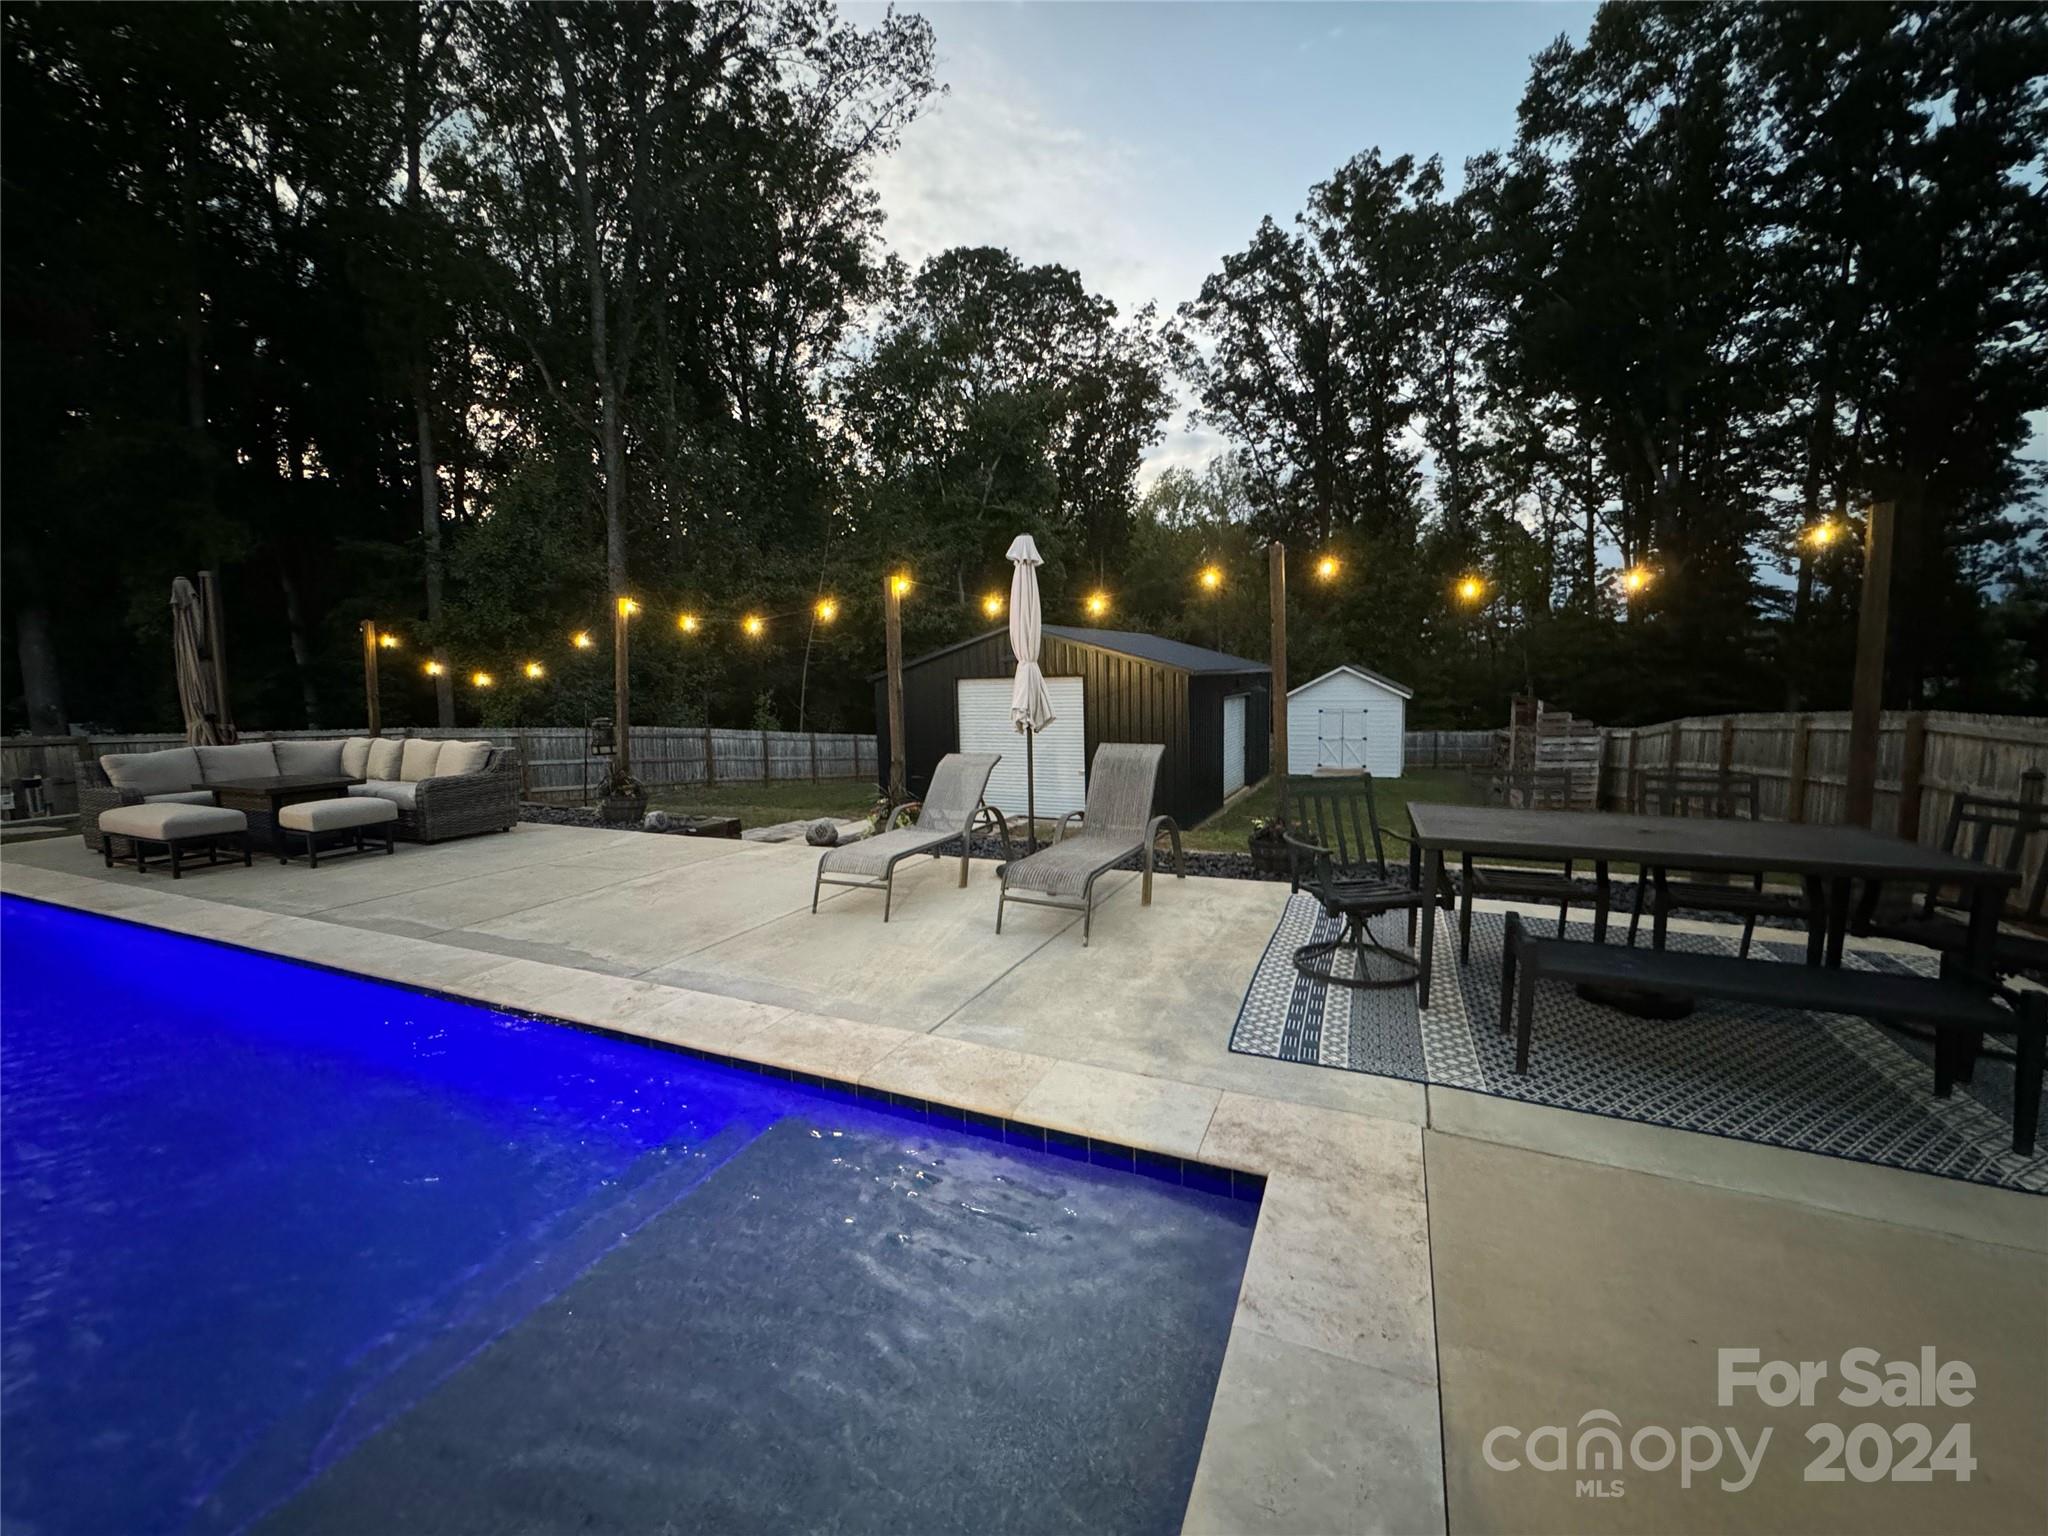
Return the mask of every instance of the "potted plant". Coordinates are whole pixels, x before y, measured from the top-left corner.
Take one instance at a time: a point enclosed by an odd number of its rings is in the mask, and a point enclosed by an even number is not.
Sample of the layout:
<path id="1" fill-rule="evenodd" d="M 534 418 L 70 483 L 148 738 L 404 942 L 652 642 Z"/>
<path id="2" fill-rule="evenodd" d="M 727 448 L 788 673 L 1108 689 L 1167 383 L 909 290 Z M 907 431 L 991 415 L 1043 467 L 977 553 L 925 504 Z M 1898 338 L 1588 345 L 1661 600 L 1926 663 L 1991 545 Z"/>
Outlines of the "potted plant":
<path id="1" fill-rule="evenodd" d="M 1263 875 L 1284 877 L 1291 875 L 1291 855 L 1286 842 L 1287 824 L 1280 817 L 1260 817 L 1253 821 L 1248 841 L 1249 851 L 1255 871 Z"/>
<path id="2" fill-rule="evenodd" d="M 607 780 L 603 797 L 598 807 L 600 820 L 606 824 L 619 825 L 640 823 L 646 811 L 648 797 L 645 787 L 615 763 Z"/>

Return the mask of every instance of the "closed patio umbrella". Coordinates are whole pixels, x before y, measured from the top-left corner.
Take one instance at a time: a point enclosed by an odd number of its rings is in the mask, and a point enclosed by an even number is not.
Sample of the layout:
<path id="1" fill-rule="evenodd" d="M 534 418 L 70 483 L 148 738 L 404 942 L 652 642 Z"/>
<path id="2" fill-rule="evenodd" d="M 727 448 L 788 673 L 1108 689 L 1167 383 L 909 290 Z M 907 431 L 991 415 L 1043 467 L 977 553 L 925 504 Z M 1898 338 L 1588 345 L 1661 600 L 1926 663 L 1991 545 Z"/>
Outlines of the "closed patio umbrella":
<path id="1" fill-rule="evenodd" d="M 221 726 L 221 710 L 217 690 L 217 676 L 206 654 L 206 619 L 193 584 L 182 576 L 175 578 L 171 590 L 172 631 L 179 697 L 188 741 L 192 745 L 220 744 L 225 738 Z"/>
<path id="2" fill-rule="evenodd" d="M 1026 734 L 1027 811 L 1029 848 L 1036 852 L 1034 735 L 1055 719 L 1050 695 L 1038 663 L 1041 641 L 1041 610 L 1036 571 L 1042 560 L 1030 535 L 1019 535 L 1006 553 L 1014 568 L 1009 606 L 1009 637 L 1017 663 L 1011 706 L 1013 727 Z"/>

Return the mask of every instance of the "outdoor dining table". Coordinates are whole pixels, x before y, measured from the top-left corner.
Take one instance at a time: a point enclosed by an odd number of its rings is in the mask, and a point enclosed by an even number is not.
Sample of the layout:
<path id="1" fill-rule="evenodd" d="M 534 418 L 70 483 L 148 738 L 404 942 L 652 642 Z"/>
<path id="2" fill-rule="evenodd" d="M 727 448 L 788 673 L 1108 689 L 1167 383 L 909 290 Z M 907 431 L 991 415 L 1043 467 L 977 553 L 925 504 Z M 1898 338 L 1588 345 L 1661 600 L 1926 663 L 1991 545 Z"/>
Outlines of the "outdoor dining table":
<path id="1" fill-rule="evenodd" d="M 1596 868 L 1595 939 L 1605 941 L 1609 863 L 1630 862 L 1640 867 L 1752 875 L 1760 871 L 1783 871 L 1800 877 L 1825 928 L 1825 964 L 1840 966 L 1854 882 L 1954 883 L 1968 893 L 1969 937 L 1964 963 L 1971 974 L 1987 979 L 2005 892 L 2019 878 L 2014 872 L 1859 827 L 1609 813 L 1457 806 L 1409 802 L 1413 841 L 1427 860 L 1423 890 L 1441 889 L 1445 857 L 1455 851 L 1468 871 L 1474 857 L 1544 861 L 1591 860 Z M 1435 906 L 1424 904 L 1419 950 L 1418 1006 L 1428 1006 L 1433 960 Z M 1470 879 L 1463 880 L 1460 899 L 1468 916 L 1472 896 Z"/>

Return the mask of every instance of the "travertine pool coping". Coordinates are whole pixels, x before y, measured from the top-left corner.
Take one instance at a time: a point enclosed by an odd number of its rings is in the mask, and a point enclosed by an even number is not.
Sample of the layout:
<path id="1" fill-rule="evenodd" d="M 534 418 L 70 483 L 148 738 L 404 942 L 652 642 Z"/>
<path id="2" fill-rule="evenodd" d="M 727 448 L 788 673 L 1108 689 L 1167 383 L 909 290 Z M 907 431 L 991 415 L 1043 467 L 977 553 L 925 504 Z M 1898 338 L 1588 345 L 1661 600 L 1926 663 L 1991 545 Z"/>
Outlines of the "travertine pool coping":
<path id="1" fill-rule="evenodd" d="M 1124 1072 L 637 979 L 630 979 L 220 903 L 155 887 L 120 884 L 12 864 L 0 884 L 11 894 L 500 1008 L 547 1017 L 861 1089 L 868 1089 L 1264 1178 L 1263 1198 L 1185 1521 L 1188 1533 L 1271 1531 L 1443 1531 L 1446 1522 L 1421 1130 L 1419 1125 Z"/>

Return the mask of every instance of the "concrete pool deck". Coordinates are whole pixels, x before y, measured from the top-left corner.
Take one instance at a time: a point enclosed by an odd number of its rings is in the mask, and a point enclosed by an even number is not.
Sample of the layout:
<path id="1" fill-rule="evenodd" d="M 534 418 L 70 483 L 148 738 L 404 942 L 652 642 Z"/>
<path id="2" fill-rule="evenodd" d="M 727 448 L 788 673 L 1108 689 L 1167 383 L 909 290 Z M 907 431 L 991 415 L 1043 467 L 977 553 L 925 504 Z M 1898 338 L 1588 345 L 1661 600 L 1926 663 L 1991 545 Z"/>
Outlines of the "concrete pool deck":
<path id="1" fill-rule="evenodd" d="M 1188 1510 L 1189 1532 L 1579 1529 L 2042 1529 L 2048 1510 L 2034 1454 L 2048 1430 L 2048 1201 L 1916 1174 L 1228 1052 L 1229 1028 L 1287 894 L 1274 884 L 1160 879 L 1148 910 L 1127 887 L 1106 896 L 1085 950 L 1072 914 L 1013 907 L 996 937 L 993 866 L 978 862 L 965 892 L 950 860 L 906 866 L 887 926 L 871 892 L 833 890 L 809 913 L 815 849 L 524 824 L 508 834 L 284 868 L 270 860 L 168 876 L 107 869 L 75 838 L 6 849 L 0 890 L 394 981 L 1264 1174 L 1269 1181 Z M 1908 1360 L 1927 1345 L 1976 1369 L 1976 1474 L 1968 1484 L 1805 1484 L 1807 1418 L 1715 1403 L 1714 1350 L 1754 1346 L 1768 1359 L 1834 1356 L 1859 1344 Z M 1619 1499 L 1580 1496 L 1572 1479 L 1491 1470 L 1482 1443 L 1495 1426 L 1571 1425 L 1596 1408 L 1634 1424 L 1776 1426 L 1781 1443 L 1755 1486 L 1739 1494 L 1638 1474 Z"/>

